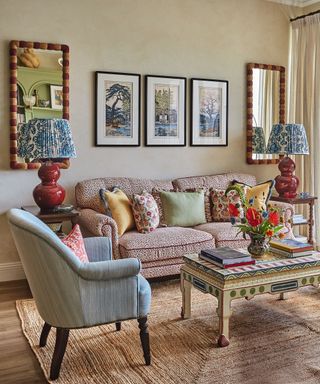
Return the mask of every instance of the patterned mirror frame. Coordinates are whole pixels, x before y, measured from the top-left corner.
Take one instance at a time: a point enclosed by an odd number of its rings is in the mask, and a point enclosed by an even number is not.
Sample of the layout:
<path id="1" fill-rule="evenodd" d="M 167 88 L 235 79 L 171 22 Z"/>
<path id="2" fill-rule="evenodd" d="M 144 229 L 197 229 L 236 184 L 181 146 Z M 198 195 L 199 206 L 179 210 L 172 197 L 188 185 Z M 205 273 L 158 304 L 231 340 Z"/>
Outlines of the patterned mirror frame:
<path id="1" fill-rule="evenodd" d="M 252 138 L 253 126 L 253 70 L 254 68 L 270 70 L 278 71 L 280 72 L 279 105 L 279 123 L 284 124 L 285 122 L 285 93 L 286 89 L 285 78 L 285 67 L 273 65 L 253 63 L 249 63 L 247 66 L 247 164 L 277 164 L 279 161 L 279 159 L 261 159 L 257 160 L 252 158 L 253 150 L 252 152 L 253 142 Z"/>
<path id="2" fill-rule="evenodd" d="M 17 77 L 18 48 L 30 48 L 46 50 L 62 51 L 63 64 L 62 68 L 63 88 L 63 118 L 69 120 L 69 47 L 65 45 L 48 43 L 21 41 L 14 40 L 10 42 L 10 48 L 9 52 L 10 58 L 10 168 L 15 169 L 36 169 L 40 168 L 41 164 L 40 162 L 31 163 L 18 162 L 17 151 L 17 94 L 18 90 Z M 66 159 L 61 162 L 57 163 L 60 168 L 68 168 L 70 164 L 69 159 Z"/>

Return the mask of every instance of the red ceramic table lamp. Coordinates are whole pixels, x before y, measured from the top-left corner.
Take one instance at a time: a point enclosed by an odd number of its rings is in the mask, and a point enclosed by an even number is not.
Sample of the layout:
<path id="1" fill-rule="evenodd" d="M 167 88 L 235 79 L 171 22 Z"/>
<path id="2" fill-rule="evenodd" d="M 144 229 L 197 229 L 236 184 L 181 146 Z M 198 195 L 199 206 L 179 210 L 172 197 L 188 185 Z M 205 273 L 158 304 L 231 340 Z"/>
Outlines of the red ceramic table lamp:
<path id="1" fill-rule="evenodd" d="M 272 130 L 270 135 L 266 152 L 270 154 L 280 154 L 285 155 L 280 161 L 278 167 L 281 173 L 275 179 L 275 188 L 281 198 L 295 198 L 297 194 L 297 189 L 299 185 L 299 181 L 298 177 L 294 175 L 295 167 L 294 161 L 288 157 L 289 154 L 294 155 L 300 155 L 309 154 L 309 148 L 306 134 L 304 126 L 301 124 L 277 124 L 272 126 Z"/>
<path id="2" fill-rule="evenodd" d="M 60 168 L 54 161 L 59 159 L 76 157 L 75 149 L 71 134 L 70 126 L 68 120 L 62 119 L 32 119 L 27 123 L 22 125 L 19 132 L 18 141 L 18 156 L 27 159 L 41 161 L 42 164 L 38 172 L 39 177 L 42 182 L 36 186 L 33 192 L 33 196 L 36 203 L 40 208 L 42 212 L 50 212 L 63 203 L 65 196 L 65 191 L 63 187 L 56 182 L 60 176 Z"/>

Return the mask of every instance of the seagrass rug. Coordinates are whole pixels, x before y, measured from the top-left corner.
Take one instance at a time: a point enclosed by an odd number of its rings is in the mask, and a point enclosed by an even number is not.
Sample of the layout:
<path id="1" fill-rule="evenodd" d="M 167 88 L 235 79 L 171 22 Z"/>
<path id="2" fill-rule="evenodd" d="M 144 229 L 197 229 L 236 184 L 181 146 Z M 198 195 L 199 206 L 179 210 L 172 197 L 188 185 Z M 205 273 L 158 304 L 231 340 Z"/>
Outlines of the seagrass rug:
<path id="1" fill-rule="evenodd" d="M 320 291 L 312 286 L 290 294 L 288 300 L 280 301 L 277 296 L 263 295 L 248 301 L 244 299 L 232 301 L 233 315 L 231 319 L 231 344 L 225 348 L 217 348 L 215 341 L 218 335 L 218 319 L 215 311 L 217 302 L 212 296 L 203 294 L 194 289 L 192 293 L 192 318 L 185 320 L 180 320 L 181 295 L 178 282 L 152 284 L 152 306 L 149 318 L 149 327 L 152 357 L 152 365 L 147 367 L 144 363 L 136 320 L 123 322 L 121 331 L 116 333 L 114 325 L 107 325 L 71 331 L 67 348 L 57 384 L 77 383 L 96 384 L 140 384 L 144 383 L 157 384 L 219 384 L 320 384 Z M 47 346 L 41 349 L 38 344 L 43 323 L 37 311 L 33 300 L 19 300 L 16 304 L 23 331 L 47 378 L 54 347 L 54 330 L 49 333 Z"/>

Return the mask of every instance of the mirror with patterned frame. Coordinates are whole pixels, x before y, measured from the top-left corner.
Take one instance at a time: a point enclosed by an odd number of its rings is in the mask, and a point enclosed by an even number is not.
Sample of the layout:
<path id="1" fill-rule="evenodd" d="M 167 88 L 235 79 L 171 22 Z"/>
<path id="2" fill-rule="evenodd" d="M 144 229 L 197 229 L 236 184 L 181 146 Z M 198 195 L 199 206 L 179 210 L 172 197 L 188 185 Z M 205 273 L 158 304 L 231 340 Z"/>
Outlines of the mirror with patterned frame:
<path id="1" fill-rule="evenodd" d="M 249 63 L 247 66 L 247 163 L 252 164 L 275 164 L 279 162 L 279 156 L 267 154 L 266 149 L 269 137 L 273 124 L 281 123 L 285 124 L 285 67 L 268 64 Z"/>
<path id="2" fill-rule="evenodd" d="M 35 42 L 19 41 L 15 40 L 10 42 L 10 167 L 13 169 L 37 169 L 42 165 L 38 160 L 26 159 L 18 157 L 18 143 L 19 127 L 33 118 L 60 118 L 69 119 L 69 47 L 66 45 Z M 57 159 L 60 168 L 69 168 L 69 159 Z"/>

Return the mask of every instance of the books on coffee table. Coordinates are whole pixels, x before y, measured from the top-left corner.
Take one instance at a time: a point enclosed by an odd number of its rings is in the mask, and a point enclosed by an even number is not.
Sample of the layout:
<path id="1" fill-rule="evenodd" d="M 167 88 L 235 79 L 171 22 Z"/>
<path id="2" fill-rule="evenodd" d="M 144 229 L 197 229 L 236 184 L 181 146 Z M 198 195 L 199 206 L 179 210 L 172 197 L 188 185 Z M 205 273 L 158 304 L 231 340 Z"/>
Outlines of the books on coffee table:
<path id="1" fill-rule="evenodd" d="M 220 247 L 222 248 L 210 249 L 202 250 L 199 256 L 202 259 L 210 262 L 220 267 L 225 268 L 230 268 L 240 266 L 255 264 L 255 260 L 250 256 L 235 250 L 228 247 Z"/>
<path id="2" fill-rule="evenodd" d="M 308 243 L 299 242 L 299 241 L 291 239 L 286 239 L 282 240 L 273 240 L 269 242 L 271 252 L 282 256 L 289 257 L 298 257 L 310 255 L 314 249 L 312 245 Z"/>

